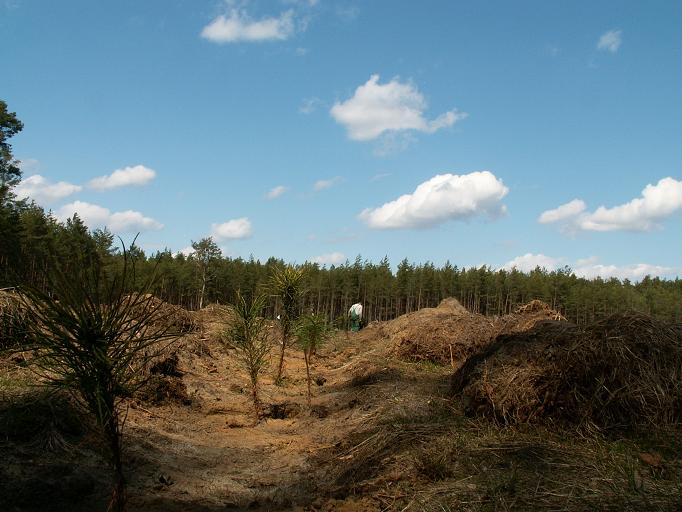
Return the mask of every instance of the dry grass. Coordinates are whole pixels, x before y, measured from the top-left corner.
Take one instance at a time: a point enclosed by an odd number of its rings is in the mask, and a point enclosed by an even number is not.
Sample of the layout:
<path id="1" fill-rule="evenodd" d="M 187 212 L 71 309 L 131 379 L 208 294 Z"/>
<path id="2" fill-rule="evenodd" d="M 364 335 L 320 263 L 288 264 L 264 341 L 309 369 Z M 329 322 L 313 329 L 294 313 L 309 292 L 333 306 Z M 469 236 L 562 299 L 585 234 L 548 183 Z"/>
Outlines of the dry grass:
<path id="1" fill-rule="evenodd" d="M 572 511 L 593 510 L 614 510 L 649 511 L 678 510 L 682 502 L 682 462 L 680 458 L 679 431 L 651 433 L 645 440 L 612 438 L 593 431 L 550 428 L 543 426 L 502 427 L 483 419 L 472 420 L 434 409 L 422 417 L 399 417 L 351 437 L 343 446 L 335 451 L 334 495 L 341 498 L 357 495 L 372 495 L 385 510 L 453 511 L 556 510 Z"/>
<path id="2" fill-rule="evenodd" d="M 438 308 L 425 308 L 390 321 L 380 327 L 380 334 L 392 348 L 393 355 L 409 361 L 427 361 L 442 365 L 461 366 L 468 357 L 483 349 L 499 335 L 527 331 L 540 321 L 551 320 L 565 322 L 566 318 L 543 302 L 535 300 L 518 308 L 513 314 L 493 318 L 471 313 L 454 298 L 443 299 Z"/>
<path id="3" fill-rule="evenodd" d="M 6 394 L 0 401 L 0 444 L 7 443 L 15 446 L 28 445 L 42 450 L 55 451 L 69 449 L 74 442 L 85 434 L 87 425 L 91 426 L 91 422 L 86 418 L 82 411 L 69 396 L 63 393 L 50 391 L 40 388 L 26 388 L 24 382 L 14 388 L 14 393 Z"/>
<path id="4" fill-rule="evenodd" d="M 193 313 L 184 309 L 180 306 L 170 304 L 147 293 L 144 298 L 145 301 L 150 300 L 150 306 L 144 306 L 153 311 L 153 315 L 155 323 L 162 324 L 173 334 L 185 334 L 199 330 L 200 326 Z"/>
<path id="5" fill-rule="evenodd" d="M 480 346 L 488 343 L 495 334 L 494 321 L 483 316 L 471 314 L 454 298 L 443 300 L 437 308 L 425 308 L 390 321 L 381 326 L 380 334 L 387 339 L 387 343 L 391 348 L 393 355 L 409 361 L 429 361 L 443 365 L 455 365 L 462 362 L 466 357 Z"/>
<path id="6" fill-rule="evenodd" d="M 682 422 L 682 339 L 678 331 L 639 312 L 614 315 L 582 330 L 565 322 L 542 322 L 528 332 L 502 336 L 467 361 L 453 376 L 454 392 L 461 392 L 468 411 L 472 414 L 498 419 L 506 423 L 520 423 L 544 420 L 557 420 L 575 423 L 592 423 L 606 429 L 633 429 Z"/>
<path id="7" fill-rule="evenodd" d="M 5 349 L 13 349 L 20 346 L 25 336 L 28 319 L 28 313 L 21 296 L 15 292 L 0 290 L 0 350 Z"/>

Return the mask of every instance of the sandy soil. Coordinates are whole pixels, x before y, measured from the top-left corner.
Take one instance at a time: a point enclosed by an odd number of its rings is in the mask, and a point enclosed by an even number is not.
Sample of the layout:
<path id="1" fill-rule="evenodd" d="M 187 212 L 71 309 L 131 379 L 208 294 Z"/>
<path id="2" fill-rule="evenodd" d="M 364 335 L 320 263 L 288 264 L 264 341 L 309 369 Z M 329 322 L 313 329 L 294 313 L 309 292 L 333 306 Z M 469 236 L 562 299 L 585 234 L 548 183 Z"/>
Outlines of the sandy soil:
<path id="1" fill-rule="evenodd" d="M 421 367 L 390 360 L 387 356 L 388 347 L 369 329 L 358 333 L 340 334 L 319 351 L 314 360 L 313 378 L 321 385 L 314 384 L 311 407 L 307 407 L 304 360 L 299 350 L 287 350 L 284 386 L 275 386 L 270 375 L 266 375 L 261 389 L 265 413 L 286 417 L 262 419 L 256 426 L 246 377 L 232 353 L 213 346 L 210 356 L 181 351 L 181 366 L 192 405 L 140 406 L 130 410 L 127 422 L 129 454 L 133 459 L 130 493 L 135 510 L 223 510 L 230 507 L 273 509 L 293 507 L 340 508 L 334 498 L 347 499 L 347 490 L 334 484 L 335 461 L 328 454 L 354 431 L 361 431 L 386 414 L 385 409 L 410 404 L 410 408 L 437 398 L 446 391 L 449 369 L 421 371 Z M 380 509 L 370 501 L 362 499 L 358 506 L 363 510 Z M 353 504 L 344 499 L 346 509 Z M 160 483 L 167 478 L 171 485 Z"/>
<path id="2" fill-rule="evenodd" d="M 373 324 L 358 333 L 338 333 L 314 357 L 312 406 L 307 405 L 304 361 L 300 350 L 287 350 L 284 386 L 275 386 L 272 378 L 278 354 L 275 349 L 261 389 L 266 417 L 255 424 L 247 377 L 232 352 L 217 341 L 223 326 L 215 314 L 202 331 L 180 338 L 175 348 L 189 400 L 156 405 L 131 399 L 125 425 L 125 448 L 130 511 L 213 512 L 232 510 L 376 511 L 381 510 L 678 510 L 682 503 L 682 462 L 677 444 L 669 450 L 652 439 L 645 442 L 572 435 L 550 429 L 502 429 L 488 422 L 464 418 L 459 400 L 450 394 L 451 366 L 401 360 L 385 333 L 387 325 Z M 8 410 L 0 410 L 0 511 L 58 511 L 89 512 L 107 509 L 111 473 L 101 455 L 95 434 L 68 423 L 41 425 L 39 438 L 23 431 L 27 425 L 10 428 Z M 29 392 L 30 374 L 16 359 L 0 364 L 0 390 L 23 390 L 31 418 L 66 415 L 66 410 L 38 404 Z"/>
<path id="3" fill-rule="evenodd" d="M 261 393 L 265 417 L 256 424 L 247 379 L 234 354 L 215 339 L 221 325 L 213 323 L 207 332 L 188 335 L 178 341 L 177 352 L 191 404 L 167 403 L 158 406 L 130 400 L 125 426 L 125 443 L 131 511 L 213 511 L 235 509 L 279 510 L 284 509 L 377 510 L 381 507 L 371 499 L 350 499 L 348 487 L 335 483 L 337 447 L 355 431 L 362 431 L 385 414 L 385 408 L 396 409 L 407 403 L 412 407 L 431 400 L 429 393 L 446 393 L 448 370 L 419 372 L 419 366 L 388 359 L 386 347 L 372 328 L 356 333 L 341 333 L 327 343 L 313 359 L 313 396 L 310 408 L 307 404 L 304 360 L 299 349 L 287 349 L 284 385 L 275 386 L 271 375 L 276 365 L 277 350 L 272 350 L 272 364 L 263 379 Z M 13 494 L 11 510 L 93 510 L 106 508 L 109 470 L 97 452 L 94 435 L 88 434 L 63 449 L 37 450 L 35 444 L 24 446 L 0 445 L 9 458 L 5 474 L 17 483 L 0 489 L 4 494 Z M 63 493 L 64 473 L 76 473 L 73 493 Z M 51 485 L 56 489 L 49 489 L 36 499 L 36 490 Z M 26 500 L 15 497 L 26 493 Z"/>

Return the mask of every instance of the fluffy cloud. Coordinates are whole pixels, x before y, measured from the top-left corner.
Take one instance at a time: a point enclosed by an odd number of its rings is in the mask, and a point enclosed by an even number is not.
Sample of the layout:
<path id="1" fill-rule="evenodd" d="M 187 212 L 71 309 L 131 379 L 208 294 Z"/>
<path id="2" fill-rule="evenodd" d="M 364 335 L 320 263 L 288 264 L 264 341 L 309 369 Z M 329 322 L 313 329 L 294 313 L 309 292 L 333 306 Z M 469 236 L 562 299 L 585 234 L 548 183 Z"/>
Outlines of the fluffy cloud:
<path id="1" fill-rule="evenodd" d="M 622 280 L 627 279 L 634 281 L 638 281 L 648 275 L 660 277 L 678 275 L 681 269 L 643 263 L 619 266 L 600 264 L 598 258 L 592 257 L 584 259 L 578 259 L 572 269 L 576 276 L 591 279 L 599 277 L 603 279 L 617 278 Z M 502 269 L 509 270 L 515 268 L 522 272 L 529 272 L 538 267 L 543 268 L 549 271 L 555 270 L 565 265 L 563 258 L 555 258 L 540 254 L 528 253 L 517 257 L 503 265 Z"/>
<path id="2" fill-rule="evenodd" d="M 538 220 L 541 223 L 553 223 L 573 218 L 583 212 L 586 208 L 586 204 L 581 199 L 575 199 L 567 203 L 562 205 L 555 209 L 545 211 L 540 216 Z"/>
<path id="3" fill-rule="evenodd" d="M 15 187 L 14 191 L 19 199 L 31 198 L 40 204 L 48 204 L 66 197 L 82 190 L 81 186 L 61 181 L 62 182 L 52 183 L 44 177 L 37 174 L 24 179 Z"/>
<path id="4" fill-rule="evenodd" d="M 597 44 L 597 50 L 607 51 L 611 53 L 616 53 L 621 45 L 622 43 L 622 30 L 611 30 L 601 35 L 601 36 Z"/>
<path id="5" fill-rule="evenodd" d="M 346 257 L 343 253 L 337 252 L 333 252 L 331 253 L 325 254 L 315 257 L 310 260 L 312 263 L 316 263 L 322 265 L 338 265 L 342 264 L 346 261 Z"/>
<path id="6" fill-rule="evenodd" d="M 148 183 L 154 179 L 156 175 L 155 171 L 142 165 L 137 165 L 115 170 L 111 174 L 95 178 L 88 183 L 90 187 L 97 190 L 107 190 L 127 186 L 140 186 Z"/>
<path id="7" fill-rule="evenodd" d="M 268 200 L 272 200 L 277 198 L 284 194 L 284 193 L 288 191 L 288 187 L 287 187 L 280 185 L 275 187 L 266 193 L 266 197 Z"/>
<path id="8" fill-rule="evenodd" d="M 216 223 L 212 224 L 212 230 L 211 235 L 215 240 L 219 241 L 249 238 L 252 234 L 252 226 L 250 220 L 245 217 L 231 220 L 218 224 Z"/>
<path id="9" fill-rule="evenodd" d="M 313 186 L 314 191 L 318 192 L 323 190 L 328 189 L 334 186 L 342 181 L 342 179 L 340 176 L 336 176 L 336 177 L 328 179 L 320 180 L 316 181 Z"/>
<path id="10" fill-rule="evenodd" d="M 438 175 L 419 185 L 412 194 L 406 194 L 377 208 L 366 209 L 360 213 L 359 218 L 372 228 L 379 229 L 422 228 L 433 226 L 449 220 L 467 219 L 479 215 L 486 215 L 490 217 L 497 217 L 505 212 L 506 208 L 501 202 L 508 192 L 508 188 L 488 170 L 464 175 L 443 174 Z"/>
<path id="11" fill-rule="evenodd" d="M 682 182 L 669 177 L 661 179 L 656 185 L 649 184 L 643 189 L 641 196 L 621 205 L 610 208 L 601 206 L 593 212 L 586 212 L 586 206 L 583 201 L 576 199 L 553 210 L 544 211 L 537 220 L 542 223 L 562 223 L 565 230 L 572 232 L 581 230 L 602 232 L 607 231 L 650 231 L 661 227 L 660 222 L 682 209 Z"/>
<path id="12" fill-rule="evenodd" d="M 543 254 L 536 254 L 529 253 L 515 258 L 503 265 L 502 269 L 509 270 L 516 269 L 522 272 L 529 272 L 534 270 L 538 267 L 550 270 L 554 270 L 560 266 L 560 260 L 555 258 L 550 257 Z"/>
<path id="13" fill-rule="evenodd" d="M 627 279 L 634 281 L 638 281 L 648 275 L 655 277 L 669 276 L 675 273 L 675 269 L 661 266 L 642 263 L 622 266 L 611 265 L 595 264 L 579 265 L 573 270 L 577 276 L 589 279 L 600 277 L 604 279 L 617 278 L 622 280 Z"/>
<path id="14" fill-rule="evenodd" d="M 191 246 L 187 246 L 177 252 L 176 254 L 181 254 L 185 256 L 185 257 L 189 257 L 191 255 L 195 252 L 194 248 Z"/>
<path id="15" fill-rule="evenodd" d="M 294 10 L 286 10 L 278 17 L 270 17 L 257 20 L 251 19 L 246 12 L 238 9 L 232 9 L 227 16 L 220 15 L 202 29 L 201 36 L 213 42 L 221 43 L 254 42 L 285 40 L 292 36 L 295 32 L 294 17 Z"/>
<path id="16" fill-rule="evenodd" d="M 428 104 L 423 96 L 411 83 L 401 83 L 396 78 L 385 84 L 379 84 L 379 75 L 375 74 L 364 84 L 358 87 L 352 98 L 340 103 L 335 103 L 330 112 L 333 118 L 345 127 L 350 139 L 360 141 L 373 140 L 385 133 L 413 130 L 426 133 L 432 133 L 442 128 L 450 126 L 456 122 L 467 117 L 466 113 L 453 110 L 444 113 L 432 120 L 428 120 L 423 116 Z"/>
<path id="17" fill-rule="evenodd" d="M 98 205 L 80 201 L 75 201 L 61 207 L 56 213 L 57 218 L 63 221 L 71 217 L 76 213 L 90 229 L 107 226 L 112 232 L 133 232 L 153 230 L 157 230 L 163 228 L 163 224 L 136 211 L 130 210 L 112 213 L 109 209 Z"/>

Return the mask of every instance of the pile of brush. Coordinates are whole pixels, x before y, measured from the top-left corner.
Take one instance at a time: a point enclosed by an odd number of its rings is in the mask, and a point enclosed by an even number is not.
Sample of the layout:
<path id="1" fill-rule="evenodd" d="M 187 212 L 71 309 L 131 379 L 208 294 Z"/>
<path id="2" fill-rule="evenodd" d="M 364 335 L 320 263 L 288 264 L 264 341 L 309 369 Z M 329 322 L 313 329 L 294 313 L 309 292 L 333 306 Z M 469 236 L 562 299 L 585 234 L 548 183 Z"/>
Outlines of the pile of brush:
<path id="1" fill-rule="evenodd" d="M 25 303 L 23 299 L 18 293 L 5 290 L 0 290 L 0 349 L 14 348 L 20 346 L 26 334 L 29 317 Z"/>
<path id="2" fill-rule="evenodd" d="M 141 314 L 152 315 L 155 324 L 159 324 L 168 328 L 169 333 L 179 334 L 183 334 L 199 330 L 199 325 L 192 313 L 179 306 L 168 303 L 149 294 L 143 297 L 140 307 L 146 311 L 140 311 Z"/>
<path id="3" fill-rule="evenodd" d="M 471 355 L 481 351 L 499 335 L 522 332 L 533 328 L 536 323 L 548 320 L 567 321 L 561 314 L 542 301 L 534 300 L 517 308 L 513 314 L 493 318 L 469 312 L 454 297 L 443 300 L 437 308 L 426 308 L 401 316 L 381 326 L 381 335 L 387 338 L 393 354 L 402 359 L 413 361 L 428 361 L 438 364 L 458 367 Z"/>
<path id="4" fill-rule="evenodd" d="M 381 335 L 386 338 L 393 355 L 409 361 L 427 361 L 439 364 L 456 366 L 479 347 L 488 343 L 494 336 L 495 328 L 492 320 L 480 315 L 470 313 L 454 297 L 443 300 L 437 308 L 425 308 L 399 317 L 381 326 Z"/>
<path id="5" fill-rule="evenodd" d="M 453 375 L 453 391 L 461 394 L 467 411 L 472 414 L 492 417 L 507 423 L 535 422 L 548 419 L 570 422 L 591 423 L 603 428 L 628 428 L 682 422 L 682 331 L 641 313 L 619 313 L 581 329 L 567 322 L 540 321 L 529 331 L 503 335 L 471 357 Z"/>

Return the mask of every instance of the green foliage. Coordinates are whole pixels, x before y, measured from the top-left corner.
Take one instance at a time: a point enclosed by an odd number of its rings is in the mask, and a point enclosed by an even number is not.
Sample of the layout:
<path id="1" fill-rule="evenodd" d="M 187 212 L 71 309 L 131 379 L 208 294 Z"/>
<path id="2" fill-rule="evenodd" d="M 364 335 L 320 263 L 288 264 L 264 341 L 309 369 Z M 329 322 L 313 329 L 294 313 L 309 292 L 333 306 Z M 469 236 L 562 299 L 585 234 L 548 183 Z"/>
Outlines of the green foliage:
<path id="1" fill-rule="evenodd" d="M 234 302 L 238 289 L 250 295 L 268 286 L 275 289 L 275 296 L 266 303 L 265 316 L 281 314 L 285 345 L 299 311 L 308 309 L 323 314 L 333 322 L 346 323 L 348 307 L 359 300 L 364 306 L 363 317 L 366 321 L 385 320 L 425 307 L 435 307 L 445 297 L 456 297 L 468 310 L 487 315 L 502 315 L 510 313 L 519 305 L 534 299 L 543 300 L 573 322 L 584 325 L 614 313 L 629 310 L 640 311 L 671 322 L 682 322 L 682 281 L 647 277 L 638 283 L 615 279 L 587 279 L 578 277 L 567 267 L 551 271 L 539 268 L 527 273 L 511 270 L 496 270 L 486 267 L 461 268 L 448 262 L 438 268 L 431 262 L 415 264 L 403 259 L 394 271 L 386 257 L 377 264 L 359 257 L 342 265 L 323 267 L 313 263 L 294 268 L 275 258 L 263 262 L 253 259 L 222 257 L 219 249 L 211 237 L 192 243 L 195 253 L 189 257 L 164 250 L 148 257 L 140 249 L 135 249 L 140 286 L 152 272 L 158 276 L 151 291 L 160 298 L 188 309 L 199 309 L 207 302 Z M 0 289 L 21 284 L 49 292 L 49 274 L 55 270 L 54 260 L 72 263 L 77 271 L 82 265 L 98 266 L 106 273 L 121 272 L 123 257 L 112 248 L 113 235 L 105 230 L 90 233 L 77 215 L 62 224 L 37 205 L 13 199 L 11 189 L 21 176 L 18 164 L 11 154 L 9 139 L 21 130 L 22 124 L 0 100 L 0 184 L 4 191 L 0 195 Z M 299 283 L 287 291 L 285 276 Z"/>
<path id="2" fill-rule="evenodd" d="M 107 442 L 116 474 L 116 483 L 111 503 L 115 510 L 123 510 L 125 506 L 125 481 L 123 475 L 121 452 L 121 401 L 145 382 L 147 362 L 163 348 L 161 341 L 169 338 L 164 316 L 153 296 L 147 293 L 153 284 L 153 273 L 138 293 L 131 293 L 130 284 L 135 282 L 135 267 L 128 264 L 128 255 L 124 249 L 122 271 L 106 283 L 98 267 L 85 266 L 78 270 L 72 267 L 69 273 L 54 272 L 49 283 L 51 294 L 29 286 L 22 289 L 25 295 L 24 306 L 29 310 L 32 321 L 29 332 L 29 347 L 35 351 L 34 367 L 45 380 L 55 386 L 68 389 L 94 417 Z"/>
<path id="3" fill-rule="evenodd" d="M 21 177 L 21 172 L 18 161 L 13 156 L 11 146 L 7 140 L 21 131 L 23 127 L 22 123 L 17 119 L 16 114 L 7 110 L 7 104 L 0 99 L 0 289 L 3 280 L 7 281 L 15 267 L 21 263 L 21 257 L 19 248 L 21 237 L 21 230 L 19 220 L 19 208 L 11 190 L 19 181 Z"/>
<path id="4" fill-rule="evenodd" d="M 527 273 L 486 268 L 461 268 L 447 263 L 439 268 L 430 263 L 416 265 L 404 259 L 393 273 L 388 261 L 384 260 L 378 264 L 368 261 L 325 268 L 309 264 L 292 270 L 305 273 L 298 285 L 307 292 L 291 302 L 294 319 L 300 310 L 310 310 L 323 314 L 341 328 L 346 321 L 348 308 L 359 299 L 363 304 L 364 321 L 387 320 L 424 307 L 435 307 L 445 297 L 455 297 L 469 310 L 487 315 L 502 315 L 510 313 L 519 305 L 534 299 L 543 300 L 574 323 L 585 325 L 617 312 L 636 310 L 670 322 L 682 322 L 682 281 L 648 277 L 639 282 L 579 278 L 568 269 L 549 271 L 537 269 Z M 16 205 L 0 209 L 0 289 L 24 283 L 48 291 L 50 273 L 54 271 L 54 259 L 79 263 L 72 266 L 99 265 L 106 273 L 119 272 L 122 266 L 122 255 L 116 253 L 108 241 L 112 233 L 91 233 L 76 219 L 60 224 L 37 205 Z M 265 262 L 225 257 L 212 257 L 205 286 L 196 259 L 165 250 L 148 256 L 137 249 L 136 256 L 140 284 L 154 271 L 158 277 L 151 292 L 168 302 L 193 310 L 208 302 L 233 303 L 238 289 L 250 295 L 266 288 L 273 289 L 273 275 L 285 268 L 283 261 L 271 258 Z M 284 312 L 282 326 L 289 338 L 291 327 L 286 325 L 289 314 L 275 292 L 266 303 L 265 316 L 274 317 Z"/>
<path id="5" fill-rule="evenodd" d="M 275 270 L 271 279 L 272 288 L 281 302 L 282 309 L 281 316 L 282 326 L 286 325 L 289 332 L 300 315 L 300 305 L 304 292 L 304 281 L 305 273 L 303 269 L 288 265 Z"/>
<path id="6" fill-rule="evenodd" d="M 331 335 L 333 331 L 331 327 L 322 315 L 308 314 L 301 318 L 296 328 L 296 334 L 298 342 L 304 352 L 310 354 L 314 354 L 327 340 Z"/>
<path id="7" fill-rule="evenodd" d="M 300 314 L 301 303 L 304 295 L 304 279 L 306 276 L 304 269 L 287 265 L 287 266 L 276 268 L 271 277 L 271 287 L 278 298 L 281 304 L 280 322 L 282 331 L 282 337 L 281 350 L 276 381 L 280 382 L 282 378 L 284 365 L 284 356 L 287 344 Z"/>
<path id="8" fill-rule="evenodd" d="M 317 349 L 322 346 L 327 339 L 331 336 L 332 331 L 325 318 L 320 315 L 309 314 L 302 317 L 295 329 L 298 342 L 303 351 L 306 366 L 307 384 L 307 398 L 309 406 L 311 399 L 311 376 L 310 372 L 311 356 L 315 354 Z"/>
<path id="9" fill-rule="evenodd" d="M 199 310 L 203 307 L 206 290 L 207 286 L 214 277 L 215 262 L 221 257 L 221 251 L 211 237 L 201 239 L 199 242 L 192 242 L 192 247 L 194 251 L 190 256 L 191 261 L 195 262 L 197 269 L 197 273 L 200 284 L 199 303 Z"/>
<path id="10" fill-rule="evenodd" d="M 260 375 L 267 365 L 270 346 L 267 334 L 267 326 L 264 318 L 262 317 L 266 301 L 265 296 L 255 296 L 247 300 L 239 291 L 233 309 L 235 317 L 232 324 L 225 337 L 225 341 L 229 343 L 236 348 L 241 363 L 249 375 L 256 420 L 258 422 L 260 415 L 259 384 Z"/>
<path id="11" fill-rule="evenodd" d="M 11 146 L 8 141 L 8 139 L 20 132 L 23 128 L 22 122 L 17 118 L 15 113 L 8 111 L 6 102 L 0 100 L 0 203 L 2 203 L 10 188 L 18 183 L 21 177 L 21 172 L 18 161 L 14 159 Z"/>

